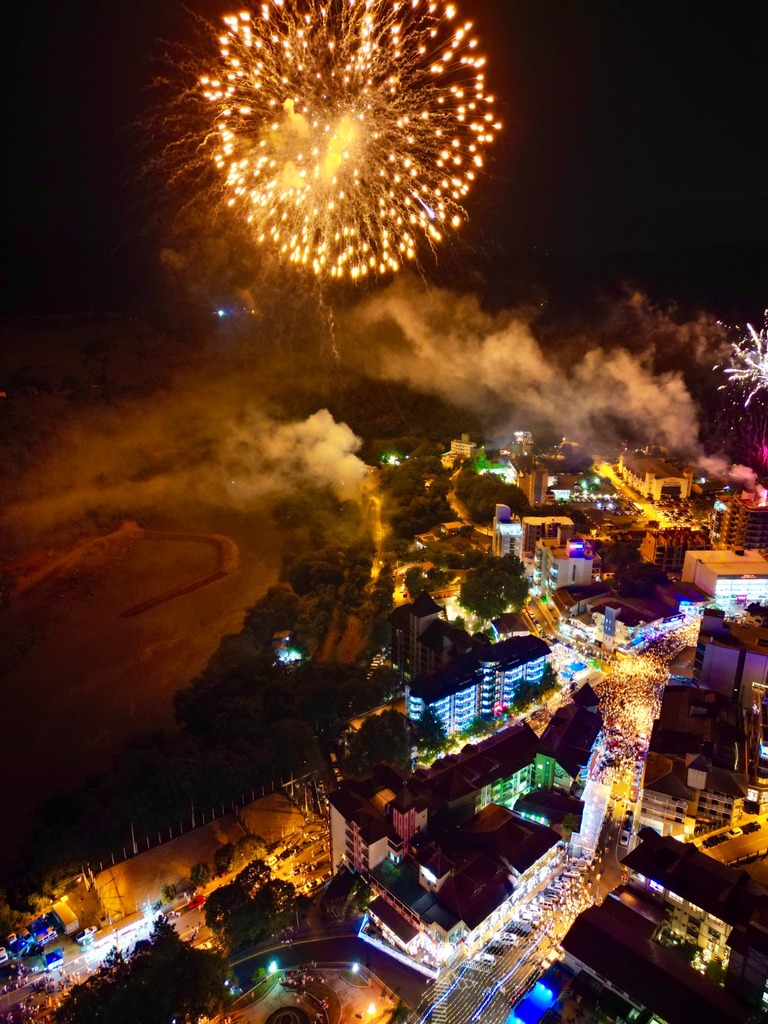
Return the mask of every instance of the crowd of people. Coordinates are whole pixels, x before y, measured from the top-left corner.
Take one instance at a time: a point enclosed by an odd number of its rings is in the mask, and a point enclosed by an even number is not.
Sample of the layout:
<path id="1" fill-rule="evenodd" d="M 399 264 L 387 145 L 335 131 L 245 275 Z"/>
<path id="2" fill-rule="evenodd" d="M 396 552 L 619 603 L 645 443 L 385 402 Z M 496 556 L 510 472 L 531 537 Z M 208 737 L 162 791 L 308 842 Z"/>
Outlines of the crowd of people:
<path id="1" fill-rule="evenodd" d="M 638 653 L 620 655 L 613 663 L 609 672 L 602 681 L 595 686 L 604 720 L 602 753 L 592 766 L 592 777 L 603 782 L 610 782 L 619 775 L 635 772 L 638 760 L 644 758 L 654 721 L 658 714 L 662 695 L 669 675 L 669 665 L 683 648 L 695 645 L 698 637 L 699 623 L 694 621 L 659 637 Z"/>
<path id="2" fill-rule="evenodd" d="M 45 1024 L 52 1020 L 55 1010 L 60 1006 L 66 992 L 77 979 L 74 975 L 72 978 L 63 978 L 57 981 L 47 977 L 30 984 L 28 995 L 4 1014 L 0 1014 L 0 1023 L 5 1024 Z M 30 983 L 24 981 L 25 986 Z"/>

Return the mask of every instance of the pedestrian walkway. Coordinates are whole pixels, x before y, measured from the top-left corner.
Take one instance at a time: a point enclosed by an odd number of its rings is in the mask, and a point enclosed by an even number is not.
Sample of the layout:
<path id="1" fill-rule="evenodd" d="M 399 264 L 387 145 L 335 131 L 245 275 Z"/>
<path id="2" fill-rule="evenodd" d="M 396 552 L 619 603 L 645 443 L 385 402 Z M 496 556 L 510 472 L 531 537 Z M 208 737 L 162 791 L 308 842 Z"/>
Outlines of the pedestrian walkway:
<path id="1" fill-rule="evenodd" d="M 572 850 L 577 853 L 592 858 L 595 854 L 599 839 L 606 815 L 611 792 L 610 784 L 589 779 L 582 795 L 584 806 L 580 831 L 573 834 L 570 841 Z"/>

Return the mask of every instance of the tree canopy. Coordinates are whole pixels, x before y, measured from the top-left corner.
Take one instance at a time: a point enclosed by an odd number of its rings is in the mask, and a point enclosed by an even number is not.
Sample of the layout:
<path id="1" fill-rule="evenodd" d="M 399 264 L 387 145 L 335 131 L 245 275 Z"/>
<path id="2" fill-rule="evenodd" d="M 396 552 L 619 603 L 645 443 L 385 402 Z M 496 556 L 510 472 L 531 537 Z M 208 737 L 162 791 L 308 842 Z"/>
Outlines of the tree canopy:
<path id="1" fill-rule="evenodd" d="M 421 716 L 418 723 L 419 747 L 420 753 L 429 756 L 437 756 L 445 749 L 448 738 L 443 722 L 433 707 L 428 705 Z"/>
<path id="2" fill-rule="evenodd" d="M 293 914 L 296 902 L 296 893 L 293 885 L 273 876 L 265 861 L 254 860 L 235 876 L 231 882 L 217 889 L 209 896 L 205 906 L 206 923 L 222 944 L 230 951 L 246 944 L 258 942 L 287 924 Z"/>
<path id="3" fill-rule="evenodd" d="M 473 469 L 466 467 L 461 472 L 457 481 L 456 494 L 467 507 L 473 520 L 480 523 L 490 523 L 494 516 L 496 504 L 504 504 L 510 507 L 512 513 L 521 517 L 530 514 L 531 510 L 524 492 L 515 485 L 507 483 L 498 476 L 490 473 L 477 474 Z"/>
<path id="4" fill-rule="evenodd" d="M 196 949 L 181 939 L 170 923 L 160 917 L 149 940 L 138 943 L 135 952 L 129 957 L 114 949 L 91 977 L 73 987 L 54 1015 L 58 1024 L 124 1024 L 128 1021 L 140 1021 L 144 1024 L 166 1024 L 174 1019 L 180 1024 L 194 1024 L 202 1018 L 215 1016 L 226 1003 L 227 960 L 219 952 Z"/>
<path id="5" fill-rule="evenodd" d="M 618 594 L 623 597 L 652 597 L 657 586 L 668 582 L 668 578 L 664 572 L 651 563 L 643 562 L 638 562 L 626 566 L 616 573 L 616 582 Z"/>
<path id="6" fill-rule="evenodd" d="M 491 555 L 485 556 L 480 564 L 468 571 L 460 589 L 459 604 L 480 618 L 485 621 L 495 618 L 509 609 L 516 611 L 522 607 L 528 595 L 529 588 L 523 563 L 517 556 L 511 554 L 500 558 Z"/>
<path id="7" fill-rule="evenodd" d="M 353 733 L 349 741 L 345 767 L 352 774 L 360 774 L 382 761 L 390 762 L 405 768 L 410 764 L 411 742 L 407 722 L 400 713 L 392 709 L 388 709 L 379 714 L 370 716 L 364 720 L 359 730 Z"/>

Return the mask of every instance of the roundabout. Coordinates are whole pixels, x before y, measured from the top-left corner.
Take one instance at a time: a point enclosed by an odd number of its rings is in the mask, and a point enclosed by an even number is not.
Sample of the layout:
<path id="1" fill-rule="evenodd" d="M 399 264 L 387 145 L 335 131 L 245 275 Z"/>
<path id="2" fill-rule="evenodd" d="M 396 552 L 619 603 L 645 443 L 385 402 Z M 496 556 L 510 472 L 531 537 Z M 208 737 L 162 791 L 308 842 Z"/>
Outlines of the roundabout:
<path id="1" fill-rule="evenodd" d="M 310 1024 L 310 1019 L 308 1015 L 304 1010 L 297 1007 L 288 1006 L 279 1008 L 270 1014 L 265 1023 L 266 1024 Z"/>

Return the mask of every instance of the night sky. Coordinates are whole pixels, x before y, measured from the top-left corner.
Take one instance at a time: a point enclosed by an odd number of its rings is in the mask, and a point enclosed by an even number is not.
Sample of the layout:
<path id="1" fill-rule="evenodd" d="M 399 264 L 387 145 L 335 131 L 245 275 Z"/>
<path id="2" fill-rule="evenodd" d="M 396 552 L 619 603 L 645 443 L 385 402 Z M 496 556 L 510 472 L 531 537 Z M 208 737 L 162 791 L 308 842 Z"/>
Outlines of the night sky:
<path id="1" fill-rule="evenodd" d="M 694 295 L 717 313 L 719 305 L 761 311 L 765 303 L 768 247 L 768 80 L 765 73 L 766 4 L 642 3 L 620 0 L 460 0 L 461 14 L 473 17 L 490 60 L 488 74 L 506 130 L 493 150 L 487 178 L 468 199 L 472 237 L 507 274 L 518 259 L 532 259 L 598 276 L 630 272 L 674 298 L 677 290 Z M 163 53 L 162 41 L 189 34 L 189 13 L 172 0 L 134 0 L 128 3 L 55 1 L 33 5 L 9 19 L 10 72 L 6 77 L 6 191 L 3 226 L 7 268 L 0 312 L 25 313 L 139 307 L 155 276 L 159 235 L 148 224 L 146 194 L 137 200 L 142 157 L 135 123 L 146 114 L 154 59 Z M 214 20 L 231 9 L 217 0 L 190 0 L 189 7 Z"/>

